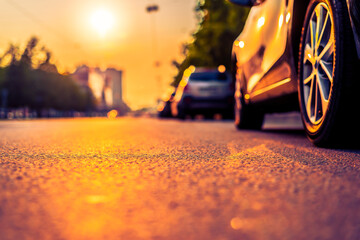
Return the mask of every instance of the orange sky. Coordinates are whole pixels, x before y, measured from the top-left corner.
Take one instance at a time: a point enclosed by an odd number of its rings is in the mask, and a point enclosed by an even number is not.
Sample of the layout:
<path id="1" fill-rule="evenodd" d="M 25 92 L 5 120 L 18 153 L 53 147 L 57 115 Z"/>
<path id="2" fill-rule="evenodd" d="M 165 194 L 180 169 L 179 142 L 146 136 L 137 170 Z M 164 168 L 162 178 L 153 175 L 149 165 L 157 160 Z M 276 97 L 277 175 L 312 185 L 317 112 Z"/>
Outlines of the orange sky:
<path id="1" fill-rule="evenodd" d="M 191 33 L 196 30 L 197 24 L 193 10 L 197 0 L 61 0 L 2 0 L 0 4 L 0 24 L 2 31 L 0 37 L 0 54 L 4 53 L 9 43 L 24 44 L 32 35 L 39 37 L 42 45 L 46 45 L 53 53 L 53 60 L 62 71 L 73 71 L 76 66 L 83 64 L 105 68 L 109 66 L 124 70 L 124 99 L 134 109 L 145 106 L 154 106 L 157 98 L 161 93 L 160 88 L 164 92 L 169 85 L 177 71 L 170 65 L 173 59 L 181 60 L 181 44 L 191 39 Z M 114 16 L 113 25 L 103 37 L 94 27 L 91 20 L 93 13 L 100 9 L 109 12 Z M 159 5 L 159 11 L 152 16 L 145 11 L 146 6 L 154 3 Z M 162 65 L 155 71 L 154 63 L 157 58 Z M 154 50 L 154 36 L 156 36 L 156 50 Z"/>

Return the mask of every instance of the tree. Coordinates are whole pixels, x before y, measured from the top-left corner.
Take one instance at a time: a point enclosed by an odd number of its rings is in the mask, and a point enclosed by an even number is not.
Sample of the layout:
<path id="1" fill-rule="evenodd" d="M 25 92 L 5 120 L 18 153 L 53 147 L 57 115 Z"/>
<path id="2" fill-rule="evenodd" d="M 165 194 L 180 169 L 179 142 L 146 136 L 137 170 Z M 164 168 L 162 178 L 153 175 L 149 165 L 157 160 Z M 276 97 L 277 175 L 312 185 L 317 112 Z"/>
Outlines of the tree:
<path id="1" fill-rule="evenodd" d="M 22 55 L 21 54 L 20 62 L 21 66 L 23 64 L 27 66 L 25 67 L 32 68 L 33 63 L 34 51 L 37 46 L 39 42 L 39 39 L 36 37 L 34 36 L 30 38 L 24 51 Z"/>
<path id="2" fill-rule="evenodd" d="M 177 66 L 178 72 L 172 85 L 177 86 L 182 78 L 184 71 L 191 65 L 202 67 L 216 67 L 223 64 L 229 70 L 231 66 L 231 51 L 233 42 L 242 30 L 248 14 L 249 8 L 237 6 L 223 0 L 203 0 L 198 2 L 195 12 L 199 22 L 199 28 L 193 35 L 193 41 L 190 43 L 184 46 L 184 52 L 185 58 L 182 63 Z"/>
<path id="3" fill-rule="evenodd" d="M 8 91 L 8 105 L 15 108 L 29 106 L 32 101 L 31 97 L 32 95 L 32 82 L 30 77 L 32 69 L 33 63 L 34 51 L 37 46 L 39 41 L 37 37 L 31 37 L 28 42 L 22 54 L 19 54 L 19 48 L 11 44 L 7 52 L 11 57 L 11 61 L 9 66 L 7 70 L 6 79 L 4 86 Z"/>
<path id="4" fill-rule="evenodd" d="M 52 53 L 45 47 L 39 48 L 39 39 L 36 37 L 31 37 L 21 53 L 20 48 L 12 44 L 0 59 L 0 63 L 7 55 L 11 57 L 10 62 L 8 66 L 0 69 L 0 94 L 3 89 L 7 92 L 7 107 L 12 108 L 22 108 L 27 107 L 36 111 L 40 118 L 43 109 L 54 109 L 64 111 L 88 111 L 94 109 L 94 98 L 90 89 L 84 89 L 77 84 L 71 77 L 59 74 L 55 65 L 51 63 Z"/>

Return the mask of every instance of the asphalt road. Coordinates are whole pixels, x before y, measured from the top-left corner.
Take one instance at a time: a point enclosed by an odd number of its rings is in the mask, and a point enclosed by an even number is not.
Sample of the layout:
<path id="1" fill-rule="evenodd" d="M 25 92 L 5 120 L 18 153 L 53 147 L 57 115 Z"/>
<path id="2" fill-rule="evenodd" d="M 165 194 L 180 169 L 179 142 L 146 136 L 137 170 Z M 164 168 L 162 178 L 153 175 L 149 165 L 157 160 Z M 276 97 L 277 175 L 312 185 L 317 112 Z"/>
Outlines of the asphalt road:
<path id="1" fill-rule="evenodd" d="M 146 118 L 122 118 L 114 120 L 96 119 L 7 121 L 0 122 L 0 240 L 35 239 L 112 239 L 193 240 L 211 239 L 220 240 L 275 239 L 335 239 L 360 239 L 360 149 L 322 149 L 314 147 L 306 138 L 300 128 L 284 122 L 279 123 L 268 121 L 264 131 L 236 131 L 231 122 L 213 121 L 190 121 L 162 120 Z"/>

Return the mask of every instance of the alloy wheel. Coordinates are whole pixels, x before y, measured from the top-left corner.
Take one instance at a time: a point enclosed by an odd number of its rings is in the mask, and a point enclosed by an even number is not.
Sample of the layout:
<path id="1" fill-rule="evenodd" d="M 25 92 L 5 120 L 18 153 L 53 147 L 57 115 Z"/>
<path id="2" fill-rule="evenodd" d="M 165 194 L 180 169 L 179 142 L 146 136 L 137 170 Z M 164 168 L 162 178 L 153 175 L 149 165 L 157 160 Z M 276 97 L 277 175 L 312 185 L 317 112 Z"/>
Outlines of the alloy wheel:
<path id="1" fill-rule="evenodd" d="M 303 49 L 303 59 L 302 63 L 303 71 L 300 80 L 300 84 L 302 84 L 303 98 L 303 102 L 309 122 L 314 125 L 321 123 L 327 113 L 333 85 L 333 74 L 335 58 L 335 45 L 334 26 L 332 16 L 328 6 L 324 3 L 319 3 L 314 9 L 311 16 L 306 30 L 305 45 Z"/>

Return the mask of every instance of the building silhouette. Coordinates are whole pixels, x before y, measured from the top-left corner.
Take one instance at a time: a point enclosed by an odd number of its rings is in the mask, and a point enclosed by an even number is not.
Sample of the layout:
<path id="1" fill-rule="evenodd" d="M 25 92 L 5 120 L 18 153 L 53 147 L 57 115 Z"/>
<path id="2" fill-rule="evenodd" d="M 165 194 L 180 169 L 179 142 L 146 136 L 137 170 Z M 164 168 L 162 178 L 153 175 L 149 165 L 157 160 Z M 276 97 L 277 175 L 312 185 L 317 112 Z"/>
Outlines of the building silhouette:
<path id="1" fill-rule="evenodd" d="M 99 111 L 108 111 L 114 109 L 118 111 L 121 116 L 130 110 L 129 108 L 123 100 L 123 92 L 122 81 L 123 71 L 112 68 L 109 68 L 103 71 L 99 68 L 93 68 L 83 65 L 78 67 L 72 75 L 73 79 L 82 87 L 91 89 L 96 100 L 96 109 Z"/>

